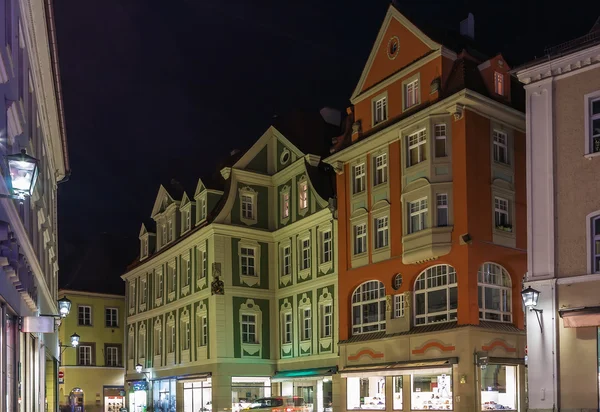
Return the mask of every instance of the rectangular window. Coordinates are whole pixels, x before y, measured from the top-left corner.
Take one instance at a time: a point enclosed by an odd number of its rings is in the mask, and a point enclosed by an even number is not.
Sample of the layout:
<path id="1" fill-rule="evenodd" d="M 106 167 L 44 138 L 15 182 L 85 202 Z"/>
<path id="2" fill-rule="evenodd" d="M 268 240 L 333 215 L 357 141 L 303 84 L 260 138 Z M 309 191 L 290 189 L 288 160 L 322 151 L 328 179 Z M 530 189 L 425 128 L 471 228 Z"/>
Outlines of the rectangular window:
<path id="1" fill-rule="evenodd" d="M 135 283 L 131 281 L 130 280 L 129 287 L 129 294 L 128 298 L 129 302 L 129 307 L 132 309 L 134 309 L 136 305 L 135 287 Z"/>
<path id="2" fill-rule="evenodd" d="M 377 124 L 386 120 L 387 120 L 387 97 L 383 97 L 373 102 L 373 114 L 374 124 Z"/>
<path id="3" fill-rule="evenodd" d="M 142 277 L 140 280 L 140 305 L 144 305 L 146 302 L 147 296 L 147 281 L 145 277 L 145 275 L 143 279 Z"/>
<path id="4" fill-rule="evenodd" d="M 405 313 L 405 298 L 404 294 L 397 294 L 399 295 L 394 295 L 394 302 L 393 300 L 394 308 L 394 318 L 400 318 L 404 317 Z"/>
<path id="5" fill-rule="evenodd" d="M 403 378 L 402 376 L 394 376 L 393 379 L 393 410 L 402 410 L 403 408 L 402 396 Z"/>
<path id="6" fill-rule="evenodd" d="M 495 224 L 496 228 L 510 228 L 509 213 L 509 204 L 508 200 L 499 197 L 495 197 Z"/>
<path id="7" fill-rule="evenodd" d="M 408 166 L 412 166 L 422 162 L 426 159 L 426 130 L 424 129 L 420 131 L 408 136 Z"/>
<path id="8" fill-rule="evenodd" d="M 302 339 L 303 341 L 310 340 L 311 338 L 311 325 L 312 319 L 311 314 L 311 310 L 310 308 L 306 308 L 302 310 Z"/>
<path id="9" fill-rule="evenodd" d="M 114 367 L 119 366 L 119 348 L 115 346 L 108 346 L 104 349 L 106 349 L 106 366 Z"/>
<path id="10" fill-rule="evenodd" d="M 191 228 L 191 212 L 189 211 L 185 211 L 185 230 L 187 230 Z"/>
<path id="11" fill-rule="evenodd" d="M 358 255 L 366 252 L 367 244 L 367 235 L 366 224 L 359 224 L 354 227 L 354 235 L 355 239 L 354 244 L 354 255 Z"/>
<path id="12" fill-rule="evenodd" d="M 258 343 L 257 339 L 256 328 L 256 315 L 242 315 L 242 343 Z"/>
<path id="13" fill-rule="evenodd" d="M 412 376 L 411 410 L 415 410 L 453 410 L 452 371 L 450 368 L 446 373 L 425 373 L 427 372 L 415 373 Z"/>
<path id="14" fill-rule="evenodd" d="M 322 305 L 322 330 L 321 337 L 324 338 L 333 336 L 332 335 L 333 319 L 332 304 Z"/>
<path id="15" fill-rule="evenodd" d="M 158 356 L 162 354 L 162 330 L 157 328 L 154 331 L 154 356 Z"/>
<path id="16" fill-rule="evenodd" d="M 191 341 L 190 332 L 190 325 L 189 321 L 183 321 L 182 324 L 182 335 L 183 340 L 182 345 L 182 350 L 189 350 L 190 348 L 190 339 Z"/>
<path id="17" fill-rule="evenodd" d="M 189 286 L 191 281 L 191 263 L 189 259 L 187 258 L 183 258 L 182 261 L 182 269 L 181 267 L 182 275 L 182 285 L 180 286 L 184 287 Z"/>
<path id="18" fill-rule="evenodd" d="M 201 341 L 201 346 L 207 346 L 208 342 L 208 327 L 207 316 L 202 316 L 201 319 L 201 338 L 200 343 Z"/>
<path id="19" fill-rule="evenodd" d="M 303 270 L 309 269 L 311 266 L 311 256 L 310 239 L 308 238 L 306 239 L 301 240 L 301 256 L 300 269 Z"/>
<path id="20" fill-rule="evenodd" d="M 197 246 L 196 251 L 196 263 L 197 279 L 203 279 L 207 277 L 208 271 L 207 256 L 207 252 Z"/>
<path id="21" fill-rule="evenodd" d="M 283 338 L 283 344 L 288 344 L 292 342 L 292 313 L 285 313 L 284 316 Z"/>
<path id="22" fill-rule="evenodd" d="M 282 218 L 284 218 L 284 219 L 289 217 L 290 201 L 290 197 L 289 192 L 286 192 L 282 194 Z"/>
<path id="23" fill-rule="evenodd" d="M 332 261 L 332 233 L 331 229 L 326 231 L 322 232 L 321 236 L 322 246 L 322 256 L 321 263 L 326 263 Z"/>
<path id="24" fill-rule="evenodd" d="M 362 193 L 365 189 L 365 181 L 366 177 L 365 172 L 365 164 L 361 163 L 353 167 L 353 193 L 355 194 Z"/>
<path id="25" fill-rule="evenodd" d="M 590 136 L 591 141 L 590 148 L 590 152 L 595 153 L 600 152 L 600 98 L 597 98 L 590 101 L 590 129 L 591 127 Z"/>
<path id="26" fill-rule="evenodd" d="M 281 272 L 283 276 L 291 275 L 291 246 L 286 246 L 282 248 L 282 272 Z"/>
<path id="27" fill-rule="evenodd" d="M 241 274 L 245 276 L 256 276 L 255 265 L 255 249 L 251 248 L 241 247 Z"/>
<path id="28" fill-rule="evenodd" d="M 509 162 L 508 157 L 508 153 L 507 136 L 505 133 L 494 130 L 493 133 L 493 152 L 494 160 L 499 163 L 508 164 Z"/>
<path id="29" fill-rule="evenodd" d="M 167 269 L 169 288 L 169 292 L 173 294 L 176 290 L 176 274 L 175 267 L 169 264 L 167 265 Z"/>
<path id="30" fill-rule="evenodd" d="M 202 196 L 200 199 L 200 219 L 202 220 L 206 219 L 207 215 L 207 201 L 206 196 Z"/>
<path id="31" fill-rule="evenodd" d="M 600 215 L 592 220 L 592 233 L 593 237 L 592 241 L 593 269 L 594 273 L 600 273 Z"/>
<path id="32" fill-rule="evenodd" d="M 241 197 L 242 217 L 246 219 L 253 219 L 254 217 L 253 202 L 253 197 L 249 195 L 242 195 Z"/>
<path id="33" fill-rule="evenodd" d="M 146 335 L 144 331 L 143 335 L 141 332 L 139 335 L 139 341 L 138 339 L 139 346 L 139 350 L 138 357 L 141 358 L 145 358 L 146 356 Z"/>
<path id="34" fill-rule="evenodd" d="M 171 325 L 167 324 L 166 334 L 167 344 L 167 354 L 174 353 L 175 350 L 176 336 L 174 325 Z"/>
<path id="35" fill-rule="evenodd" d="M 375 239 L 375 248 L 377 249 L 387 247 L 389 243 L 389 234 L 388 217 L 386 216 L 384 217 L 376 218 L 374 223 L 375 223 L 376 232 Z"/>
<path id="36" fill-rule="evenodd" d="M 494 72 L 494 79 L 495 93 L 499 95 L 504 95 L 504 75 L 500 73 L 496 72 Z"/>
<path id="37" fill-rule="evenodd" d="M 511 365 L 489 364 L 484 368 L 477 368 L 481 370 L 481 405 L 482 411 L 493 409 L 517 410 L 517 400 L 518 396 L 517 387 L 517 367 Z"/>
<path id="38" fill-rule="evenodd" d="M 105 311 L 105 323 L 106 327 L 109 327 L 114 328 L 118 327 L 118 308 L 106 308 Z"/>
<path id="39" fill-rule="evenodd" d="M 143 257 L 147 257 L 149 254 L 149 248 L 148 241 L 149 240 L 145 239 L 142 241 L 143 249 Z"/>
<path id="40" fill-rule="evenodd" d="M 171 242 L 173 238 L 173 223 L 172 219 L 169 219 L 167 222 L 167 242 Z"/>
<path id="41" fill-rule="evenodd" d="M 436 199 L 437 197 L 437 227 L 447 226 L 449 221 L 448 206 L 448 198 L 447 194 L 437 194 Z"/>
<path id="42" fill-rule="evenodd" d="M 156 286 L 157 284 L 156 291 L 156 298 L 158 299 L 162 298 L 163 294 L 163 282 L 164 282 L 162 269 L 157 269 L 156 274 Z"/>
<path id="43" fill-rule="evenodd" d="M 386 410 L 386 393 L 385 389 L 386 385 L 386 376 L 372 376 L 370 377 L 349 377 L 346 379 L 347 387 L 347 410 Z"/>
<path id="44" fill-rule="evenodd" d="M 78 324 L 81 326 L 90 326 L 92 325 L 91 314 L 91 307 L 89 306 L 79 306 L 78 309 Z"/>
<path id="45" fill-rule="evenodd" d="M 414 233 L 425 229 L 427 220 L 428 206 L 427 198 L 423 198 L 413 202 L 409 202 L 409 218 L 410 222 L 409 227 L 409 233 Z"/>
<path id="46" fill-rule="evenodd" d="M 78 365 L 83 366 L 88 366 L 92 365 L 92 346 L 84 345 L 80 345 L 78 348 Z"/>
<path id="47" fill-rule="evenodd" d="M 388 168 L 387 158 L 387 154 L 383 154 L 379 155 L 374 158 L 374 186 L 387 182 Z"/>
<path id="48" fill-rule="evenodd" d="M 162 228 L 162 237 L 161 241 L 163 245 L 167 243 L 167 228 L 166 224 L 163 223 Z"/>
<path id="49" fill-rule="evenodd" d="M 306 181 L 300 183 L 299 188 L 299 209 L 302 210 L 308 208 L 308 186 Z"/>
<path id="50" fill-rule="evenodd" d="M 134 358 L 134 333 L 132 328 L 129 332 L 128 337 L 128 343 L 127 347 L 128 353 L 127 355 L 129 360 L 133 360 Z"/>
<path id="51" fill-rule="evenodd" d="M 404 85 L 405 101 L 405 110 L 419 104 L 420 100 L 419 89 L 419 80 L 417 79 L 413 81 Z"/>
<path id="52" fill-rule="evenodd" d="M 435 154 L 436 158 L 447 157 L 447 139 L 446 124 L 436 124 L 435 127 Z"/>

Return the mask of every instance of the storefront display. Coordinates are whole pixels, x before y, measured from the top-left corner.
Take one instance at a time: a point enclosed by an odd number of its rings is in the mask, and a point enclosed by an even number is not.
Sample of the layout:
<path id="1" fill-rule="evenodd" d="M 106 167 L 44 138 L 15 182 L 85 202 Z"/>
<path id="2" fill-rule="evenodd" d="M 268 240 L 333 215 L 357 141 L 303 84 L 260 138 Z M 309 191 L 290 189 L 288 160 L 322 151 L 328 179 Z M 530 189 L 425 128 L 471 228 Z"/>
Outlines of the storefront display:
<path id="1" fill-rule="evenodd" d="M 298 370 L 278 371 L 272 379 L 273 387 L 273 394 L 276 396 L 292 396 L 303 399 L 305 412 L 332 412 L 333 391 L 332 376 L 336 373 L 337 367 L 330 367 L 324 368 Z"/>
<path id="2" fill-rule="evenodd" d="M 104 401 L 104 412 L 120 412 L 121 409 L 125 407 L 125 400 L 123 394 L 123 387 L 106 387 L 103 389 Z"/>
<path id="3" fill-rule="evenodd" d="M 164 379 L 162 380 L 157 380 L 153 382 L 153 407 L 155 412 L 176 412 L 176 379 Z"/>
<path id="4" fill-rule="evenodd" d="M 351 377 L 347 378 L 347 410 L 358 409 L 386 410 L 385 393 L 385 376 L 373 376 L 371 377 Z"/>
<path id="5" fill-rule="evenodd" d="M 443 373 L 416 373 L 412 375 L 412 383 L 411 410 L 453 410 L 453 404 L 451 370 L 449 369 Z"/>
<path id="6" fill-rule="evenodd" d="M 142 381 L 136 381 L 132 382 L 130 386 L 129 397 L 129 412 L 147 412 L 148 388 L 148 382 L 144 380 Z"/>
<path id="7" fill-rule="evenodd" d="M 393 410 L 402 410 L 403 408 L 402 396 L 403 380 L 402 376 L 394 376 L 393 379 Z"/>
<path id="8" fill-rule="evenodd" d="M 211 378 L 206 378 L 208 379 L 196 380 L 183 383 L 183 412 L 204 412 L 212 410 L 212 395 Z"/>
<path id="9" fill-rule="evenodd" d="M 232 377 L 232 382 L 231 386 L 232 390 L 232 412 L 238 412 L 248 407 L 251 403 L 257 399 L 271 396 L 271 382 L 270 377 Z"/>
<path id="10" fill-rule="evenodd" d="M 508 365 L 490 364 L 481 369 L 481 403 L 482 411 L 491 410 L 516 410 L 517 392 L 517 367 Z"/>

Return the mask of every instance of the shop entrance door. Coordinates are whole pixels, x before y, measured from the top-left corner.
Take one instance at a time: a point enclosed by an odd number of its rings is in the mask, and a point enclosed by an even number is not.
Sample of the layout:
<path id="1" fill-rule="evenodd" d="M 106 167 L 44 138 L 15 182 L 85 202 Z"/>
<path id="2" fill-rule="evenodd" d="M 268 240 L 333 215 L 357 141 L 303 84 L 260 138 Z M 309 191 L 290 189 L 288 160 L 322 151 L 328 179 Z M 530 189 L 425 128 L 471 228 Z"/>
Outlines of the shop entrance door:
<path id="1" fill-rule="evenodd" d="M 295 396 L 303 398 L 308 411 L 309 412 L 313 412 L 315 404 L 314 403 L 314 397 L 315 385 L 311 381 L 306 383 L 302 383 L 296 384 L 295 391 Z"/>

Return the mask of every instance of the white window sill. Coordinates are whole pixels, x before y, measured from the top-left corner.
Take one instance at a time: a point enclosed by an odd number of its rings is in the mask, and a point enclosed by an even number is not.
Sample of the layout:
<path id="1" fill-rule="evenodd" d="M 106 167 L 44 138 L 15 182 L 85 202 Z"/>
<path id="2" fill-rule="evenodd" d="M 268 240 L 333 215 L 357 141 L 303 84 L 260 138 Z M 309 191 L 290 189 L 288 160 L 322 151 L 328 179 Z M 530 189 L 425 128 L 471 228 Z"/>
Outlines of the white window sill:
<path id="1" fill-rule="evenodd" d="M 185 285 L 187 286 L 182 287 L 181 292 L 182 296 L 187 296 L 189 293 L 190 289 L 189 285 Z"/>
<path id="2" fill-rule="evenodd" d="M 241 282 L 249 286 L 259 285 L 260 283 L 260 277 L 258 274 L 254 276 L 244 275 L 240 275 Z"/>
<path id="3" fill-rule="evenodd" d="M 207 286 L 207 281 L 206 276 L 202 276 L 204 277 L 197 278 L 196 281 L 196 287 L 201 289 Z"/>
<path id="4" fill-rule="evenodd" d="M 308 205 L 307 207 L 299 209 L 298 214 L 299 212 L 299 215 L 303 216 L 307 214 L 309 207 L 308 209 Z"/>
<path id="5" fill-rule="evenodd" d="M 242 357 L 261 357 L 261 344 L 259 343 L 243 343 L 241 344 L 242 354 L 241 352 Z M 247 353 L 247 355 L 244 354 Z"/>
<path id="6" fill-rule="evenodd" d="M 257 224 L 257 218 L 246 218 L 242 217 L 241 216 L 240 221 L 247 225 L 253 225 Z"/>
<path id="7" fill-rule="evenodd" d="M 160 297 L 155 299 L 155 306 L 159 306 L 162 305 L 163 299 L 164 298 Z"/>
<path id="8" fill-rule="evenodd" d="M 140 312 L 143 311 L 147 310 L 146 309 L 146 304 L 144 303 L 142 304 L 140 304 L 139 308 Z"/>
<path id="9" fill-rule="evenodd" d="M 594 153 L 589 153 L 584 155 L 585 158 L 589 160 L 591 160 L 595 157 L 596 157 L 600 156 L 600 152 L 592 152 Z"/>
<path id="10" fill-rule="evenodd" d="M 168 296 L 168 300 L 171 301 L 173 301 L 175 298 L 175 291 L 171 292 L 169 292 Z"/>
<path id="11" fill-rule="evenodd" d="M 354 193 L 352 193 L 352 198 L 361 197 L 359 196 L 366 195 L 366 190 L 362 190 L 362 191 Z"/>
<path id="12" fill-rule="evenodd" d="M 280 285 L 286 286 L 290 284 L 292 279 L 292 278 L 291 274 L 287 275 L 281 275 L 280 278 Z"/>
<path id="13" fill-rule="evenodd" d="M 332 351 L 332 342 L 333 340 L 331 336 L 327 337 L 323 337 L 319 339 L 319 343 L 320 347 L 319 350 L 324 349 L 324 351 Z"/>
<path id="14" fill-rule="evenodd" d="M 298 275 L 299 279 L 304 280 L 306 280 L 310 275 L 310 273 L 311 271 L 309 266 L 308 268 L 300 270 L 298 273 Z"/>
<path id="15" fill-rule="evenodd" d="M 333 266 L 333 264 L 331 260 L 329 260 L 329 261 L 321 263 L 319 266 L 319 271 L 324 274 L 330 271 Z"/>

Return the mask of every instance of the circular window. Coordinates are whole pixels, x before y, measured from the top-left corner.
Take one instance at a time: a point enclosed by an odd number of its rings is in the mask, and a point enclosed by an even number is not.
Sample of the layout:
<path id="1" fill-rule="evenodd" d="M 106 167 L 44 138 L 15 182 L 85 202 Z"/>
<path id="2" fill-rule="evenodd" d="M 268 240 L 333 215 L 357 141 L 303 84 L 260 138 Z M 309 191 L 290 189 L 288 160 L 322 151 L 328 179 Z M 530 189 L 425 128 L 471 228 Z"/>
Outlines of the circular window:
<path id="1" fill-rule="evenodd" d="M 394 36 L 389 39 L 387 52 L 388 58 L 392 60 L 396 58 L 398 54 L 399 50 L 399 38 L 396 36 Z"/>
<path id="2" fill-rule="evenodd" d="M 399 273 L 398 273 L 394 275 L 392 281 L 392 286 L 394 290 L 399 290 L 402 285 L 403 279 L 402 280 L 402 275 Z"/>
<path id="3" fill-rule="evenodd" d="M 280 157 L 280 160 L 281 164 L 287 164 L 290 159 L 291 154 L 290 154 L 289 150 L 285 149 L 284 149 Z"/>

